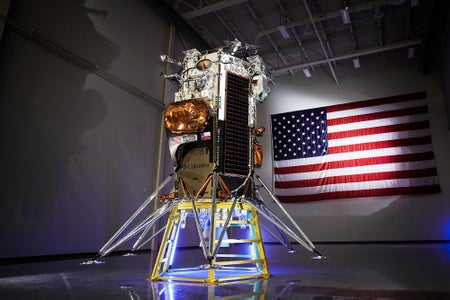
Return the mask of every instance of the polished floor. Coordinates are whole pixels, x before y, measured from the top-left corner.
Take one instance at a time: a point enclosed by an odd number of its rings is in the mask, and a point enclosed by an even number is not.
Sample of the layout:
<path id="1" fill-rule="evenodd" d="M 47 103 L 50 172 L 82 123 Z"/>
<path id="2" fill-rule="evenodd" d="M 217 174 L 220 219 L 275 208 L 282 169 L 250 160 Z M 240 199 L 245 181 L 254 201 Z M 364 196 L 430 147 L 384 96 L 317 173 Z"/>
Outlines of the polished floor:
<path id="1" fill-rule="evenodd" d="M 276 244 L 265 244 L 271 276 L 269 279 L 248 280 L 218 285 L 178 282 L 152 282 L 147 280 L 151 270 L 152 253 L 141 253 L 135 256 L 112 256 L 104 258 L 105 264 L 82 265 L 90 257 L 82 258 L 21 263 L 8 261 L 0 266 L 0 299 L 187 299 L 316 299 L 450 299 L 450 243 L 390 243 L 388 244 L 317 244 L 317 248 L 330 259 L 323 260 L 311 259 L 311 254 L 298 245 L 294 245 L 298 253 L 289 254 L 283 246 Z M 202 256 L 198 249 L 178 249 L 177 259 L 181 257 L 190 262 L 201 261 Z"/>

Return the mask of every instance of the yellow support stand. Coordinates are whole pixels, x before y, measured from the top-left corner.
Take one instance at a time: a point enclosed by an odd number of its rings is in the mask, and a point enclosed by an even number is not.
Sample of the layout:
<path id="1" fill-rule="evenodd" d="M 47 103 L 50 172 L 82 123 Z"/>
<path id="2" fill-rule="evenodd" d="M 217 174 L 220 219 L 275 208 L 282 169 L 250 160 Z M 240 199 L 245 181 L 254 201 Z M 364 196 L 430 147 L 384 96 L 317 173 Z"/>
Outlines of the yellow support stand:
<path id="1" fill-rule="evenodd" d="M 247 279 L 266 278 L 270 277 L 257 213 L 255 209 L 246 203 L 238 202 L 235 208 L 246 214 L 245 218 L 231 218 L 228 224 L 228 228 L 223 228 L 226 219 L 218 212 L 232 213 L 232 201 L 226 201 L 215 203 L 216 211 L 211 217 L 210 224 L 219 230 L 229 230 L 228 238 L 223 239 L 221 244 L 228 247 L 221 247 L 215 256 L 206 264 L 199 266 L 173 267 L 170 262 L 176 254 L 178 261 L 188 262 L 181 257 L 182 253 L 177 253 L 176 245 L 177 235 L 183 233 L 182 220 L 187 215 L 197 213 L 201 210 L 211 212 L 213 205 L 212 200 L 204 200 L 195 202 L 194 206 L 191 202 L 182 202 L 174 207 L 169 216 L 165 231 L 150 279 L 152 281 L 179 281 L 215 284 Z M 233 232 L 232 227 L 244 227 L 249 231 L 247 238 L 233 238 Z M 213 233 L 215 241 L 214 245 L 217 245 L 217 236 Z M 221 252 L 222 249 L 227 249 L 226 253 Z M 249 247 L 241 247 L 246 244 Z"/>

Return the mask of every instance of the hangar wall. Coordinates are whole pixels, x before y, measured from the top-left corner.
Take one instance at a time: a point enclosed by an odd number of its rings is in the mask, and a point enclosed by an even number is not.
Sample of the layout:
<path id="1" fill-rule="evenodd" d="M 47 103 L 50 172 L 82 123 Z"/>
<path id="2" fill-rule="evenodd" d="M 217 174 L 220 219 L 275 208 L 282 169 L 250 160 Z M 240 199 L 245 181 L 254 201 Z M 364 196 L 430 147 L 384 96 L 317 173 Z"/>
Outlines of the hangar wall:
<path id="1" fill-rule="evenodd" d="M 158 153 L 162 111 L 162 79 L 159 73 L 164 69 L 158 56 L 166 51 L 169 25 L 146 1 L 71 1 L 47 0 L 43 1 L 14 1 L 9 10 L 9 23 L 5 28 L 0 46 L 1 156 L 2 208 L 0 212 L 0 257 L 36 256 L 69 253 L 96 252 L 153 190 L 157 181 Z"/>

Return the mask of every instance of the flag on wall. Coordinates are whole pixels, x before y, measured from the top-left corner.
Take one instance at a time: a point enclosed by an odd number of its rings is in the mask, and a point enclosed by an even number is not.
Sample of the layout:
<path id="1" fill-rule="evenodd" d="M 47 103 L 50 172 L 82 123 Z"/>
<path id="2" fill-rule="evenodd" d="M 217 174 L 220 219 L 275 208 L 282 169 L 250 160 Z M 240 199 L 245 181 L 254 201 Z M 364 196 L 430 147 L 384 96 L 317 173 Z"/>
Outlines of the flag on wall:
<path id="1" fill-rule="evenodd" d="M 410 94 L 284 113 L 271 116 L 272 127 L 275 194 L 281 202 L 299 202 L 345 198 L 386 196 L 436 192 L 440 191 L 432 148 L 427 105 L 425 92 Z"/>

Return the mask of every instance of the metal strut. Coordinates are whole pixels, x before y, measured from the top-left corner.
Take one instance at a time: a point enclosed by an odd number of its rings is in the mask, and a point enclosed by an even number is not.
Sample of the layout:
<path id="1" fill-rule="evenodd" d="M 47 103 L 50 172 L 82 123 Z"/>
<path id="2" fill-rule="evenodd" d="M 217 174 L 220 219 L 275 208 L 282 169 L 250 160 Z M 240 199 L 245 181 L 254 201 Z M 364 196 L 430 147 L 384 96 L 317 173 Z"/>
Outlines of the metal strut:
<path id="1" fill-rule="evenodd" d="M 120 236 L 136 218 L 153 200 L 157 196 L 161 189 L 165 187 L 172 178 L 173 178 L 174 174 L 173 173 L 168 176 L 165 179 L 146 200 L 142 204 L 132 215 L 117 231 L 101 248 L 98 252 L 97 256 L 93 259 L 104 256 L 111 252 L 113 249 L 117 247 L 128 239 L 125 240 L 121 239 L 121 242 L 115 244 L 111 246 Z M 149 222 L 142 228 L 146 229 L 145 228 L 154 224 L 154 222 Z M 158 212 L 165 207 L 163 207 L 154 212 L 153 216 Z M 148 217 L 145 221 L 149 221 Z"/>

